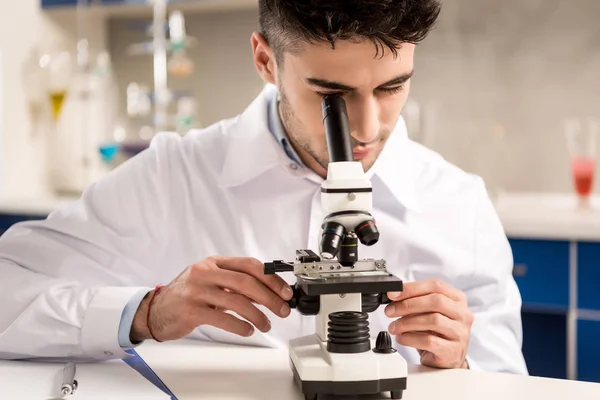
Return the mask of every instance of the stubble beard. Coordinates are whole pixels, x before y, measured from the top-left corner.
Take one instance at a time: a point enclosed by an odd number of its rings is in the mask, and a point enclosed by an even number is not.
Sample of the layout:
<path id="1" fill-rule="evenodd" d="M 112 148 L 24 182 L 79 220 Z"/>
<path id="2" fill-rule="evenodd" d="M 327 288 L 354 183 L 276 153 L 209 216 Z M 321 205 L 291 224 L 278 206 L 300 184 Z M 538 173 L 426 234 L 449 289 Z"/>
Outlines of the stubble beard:
<path id="1" fill-rule="evenodd" d="M 309 155 L 323 168 L 327 171 L 328 161 L 328 154 L 318 154 L 312 147 L 308 136 L 304 130 L 301 121 L 297 118 L 290 105 L 284 90 L 281 87 L 279 95 L 279 108 L 283 125 L 290 140 L 297 146 Z M 324 147 L 326 149 L 326 142 Z"/>

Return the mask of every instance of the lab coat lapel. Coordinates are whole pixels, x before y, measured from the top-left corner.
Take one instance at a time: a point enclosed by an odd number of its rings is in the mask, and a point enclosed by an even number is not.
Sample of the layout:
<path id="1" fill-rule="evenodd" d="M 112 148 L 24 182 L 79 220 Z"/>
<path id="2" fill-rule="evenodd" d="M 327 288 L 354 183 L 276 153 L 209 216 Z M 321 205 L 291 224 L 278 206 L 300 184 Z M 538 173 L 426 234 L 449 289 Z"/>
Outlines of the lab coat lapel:
<path id="1" fill-rule="evenodd" d="M 220 179 L 220 186 L 223 188 L 241 185 L 255 178 L 269 170 L 284 163 L 286 159 L 286 155 L 269 130 L 267 119 L 267 110 L 270 92 L 266 87 L 240 116 L 234 119 L 230 126 L 222 127 L 228 132 L 225 159 Z"/>
<path id="2" fill-rule="evenodd" d="M 408 138 L 406 126 L 401 116 L 398 122 L 388 141 L 373 166 L 367 173 L 372 178 L 379 179 L 387 188 L 398 202 L 407 209 L 413 212 L 420 212 L 421 208 L 419 202 L 416 189 L 418 174 L 416 170 L 417 164 L 412 158 L 411 152 L 409 148 L 412 144 Z M 373 201 L 377 201 L 376 196 Z"/>

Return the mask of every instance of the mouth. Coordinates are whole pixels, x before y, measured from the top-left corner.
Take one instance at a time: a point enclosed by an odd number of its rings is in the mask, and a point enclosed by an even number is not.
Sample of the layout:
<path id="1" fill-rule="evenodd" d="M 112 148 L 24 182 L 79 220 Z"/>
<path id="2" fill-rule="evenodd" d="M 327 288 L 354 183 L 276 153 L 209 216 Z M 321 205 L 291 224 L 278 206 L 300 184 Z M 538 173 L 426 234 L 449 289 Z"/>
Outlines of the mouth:
<path id="1" fill-rule="evenodd" d="M 372 147 L 360 146 L 358 146 L 353 149 L 354 160 L 358 161 L 368 156 L 372 151 Z"/>

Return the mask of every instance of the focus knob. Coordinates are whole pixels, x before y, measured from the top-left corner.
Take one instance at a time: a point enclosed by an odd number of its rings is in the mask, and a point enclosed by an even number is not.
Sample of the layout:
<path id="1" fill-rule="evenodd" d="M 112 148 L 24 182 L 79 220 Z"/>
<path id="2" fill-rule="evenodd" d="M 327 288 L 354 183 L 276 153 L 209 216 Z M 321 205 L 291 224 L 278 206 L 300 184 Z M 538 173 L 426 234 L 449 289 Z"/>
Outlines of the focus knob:
<path id="1" fill-rule="evenodd" d="M 372 350 L 376 353 L 380 353 L 384 354 L 395 353 L 396 349 L 392 345 L 392 341 L 391 337 L 387 331 L 381 331 L 378 335 L 375 348 Z"/>
<path id="2" fill-rule="evenodd" d="M 308 316 L 311 315 L 317 315 L 320 309 L 320 296 L 307 296 L 297 282 L 292 288 L 293 292 L 293 297 L 287 302 L 291 309 L 296 309 L 300 314 Z"/>

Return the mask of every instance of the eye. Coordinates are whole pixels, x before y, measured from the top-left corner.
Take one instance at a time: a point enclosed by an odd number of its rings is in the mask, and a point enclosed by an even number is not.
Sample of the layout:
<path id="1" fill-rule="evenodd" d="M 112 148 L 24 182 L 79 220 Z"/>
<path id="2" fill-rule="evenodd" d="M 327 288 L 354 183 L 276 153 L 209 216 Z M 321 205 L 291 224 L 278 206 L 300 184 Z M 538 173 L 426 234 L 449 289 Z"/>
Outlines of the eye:
<path id="1" fill-rule="evenodd" d="M 341 97 L 345 94 L 341 92 L 335 93 L 328 93 L 316 92 L 317 95 L 322 98 L 326 98 L 328 96 L 339 96 Z"/>
<path id="2" fill-rule="evenodd" d="M 399 86 L 391 87 L 387 88 L 383 88 L 379 89 L 381 91 L 387 94 L 394 94 L 399 92 L 403 90 L 403 86 L 401 85 Z"/>

